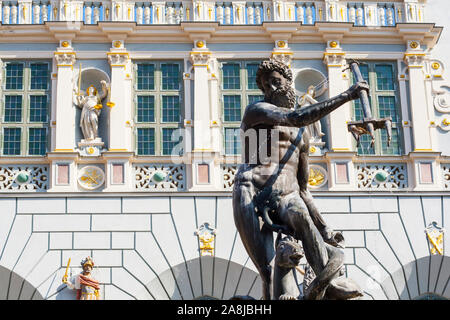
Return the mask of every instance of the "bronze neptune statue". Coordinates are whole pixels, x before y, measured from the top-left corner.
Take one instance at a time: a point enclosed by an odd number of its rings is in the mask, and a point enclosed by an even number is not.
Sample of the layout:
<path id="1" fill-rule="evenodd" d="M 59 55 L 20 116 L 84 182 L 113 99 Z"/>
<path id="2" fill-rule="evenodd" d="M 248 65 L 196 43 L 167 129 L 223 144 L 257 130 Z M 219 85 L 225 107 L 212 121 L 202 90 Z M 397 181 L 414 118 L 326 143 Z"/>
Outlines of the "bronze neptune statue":
<path id="1" fill-rule="evenodd" d="M 328 100 L 300 108 L 295 110 L 295 93 L 292 87 L 292 71 L 284 63 L 272 60 L 260 63 L 256 76 L 257 84 L 264 94 L 264 101 L 254 103 L 246 107 L 241 125 L 243 152 L 243 161 L 235 176 L 233 195 L 233 207 L 235 224 L 246 250 L 259 272 L 262 280 L 263 290 L 262 299 L 271 299 L 272 287 L 272 270 L 271 263 L 275 255 L 273 232 L 280 232 L 301 241 L 305 256 L 316 276 L 305 292 L 304 299 L 338 299 L 342 297 L 350 298 L 362 295 L 361 291 L 357 285 L 349 279 L 342 278 L 343 254 L 342 248 L 344 239 L 341 233 L 333 231 L 326 225 L 307 188 L 309 138 L 304 132 L 305 127 L 319 120 L 345 103 L 358 98 L 361 92 L 369 89 L 367 82 L 360 81 L 341 94 Z"/>

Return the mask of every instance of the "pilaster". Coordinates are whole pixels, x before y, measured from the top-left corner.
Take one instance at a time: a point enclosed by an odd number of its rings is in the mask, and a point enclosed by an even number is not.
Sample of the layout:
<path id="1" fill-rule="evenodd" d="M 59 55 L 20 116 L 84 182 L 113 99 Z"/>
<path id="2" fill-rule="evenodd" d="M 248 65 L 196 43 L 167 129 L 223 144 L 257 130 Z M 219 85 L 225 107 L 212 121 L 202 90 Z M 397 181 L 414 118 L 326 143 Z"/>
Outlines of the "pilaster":
<path id="1" fill-rule="evenodd" d="M 328 66 L 329 88 L 329 97 L 335 97 L 348 89 L 348 81 L 344 81 L 343 76 L 343 67 L 346 63 L 345 54 L 340 46 L 339 41 L 333 40 L 327 43 L 327 48 L 324 54 L 323 61 Z M 351 136 L 347 129 L 347 123 L 351 118 L 351 103 L 346 103 L 337 110 L 330 113 L 327 119 L 330 133 L 329 142 L 330 151 L 351 151 L 352 149 Z"/>
<path id="2" fill-rule="evenodd" d="M 73 89 L 73 68 L 76 58 L 76 54 L 71 46 L 71 41 L 60 41 L 60 46 L 54 54 L 57 69 L 56 92 L 56 115 L 53 121 L 55 121 L 55 143 L 53 151 L 62 152 L 73 151 L 75 143 L 75 108 L 73 104 L 73 99 L 74 94 Z"/>
<path id="3" fill-rule="evenodd" d="M 107 54 L 111 69 L 111 85 L 107 105 L 110 109 L 108 126 L 109 134 L 109 151 L 122 151 L 124 152 L 132 150 L 131 144 L 132 130 L 130 125 L 132 117 L 131 113 L 132 107 L 131 102 L 132 80 L 132 66 L 128 53 L 125 48 L 123 40 L 113 40 L 112 47 Z"/>
<path id="4" fill-rule="evenodd" d="M 408 41 L 408 49 L 403 57 L 409 71 L 410 99 L 411 123 L 414 141 L 413 146 L 413 151 L 432 151 L 432 144 L 430 130 L 430 120 L 427 109 L 428 105 L 426 97 L 426 92 L 424 68 L 425 60 L 425 52 L 420 47 L 420 43 L 417 41 Z"/>

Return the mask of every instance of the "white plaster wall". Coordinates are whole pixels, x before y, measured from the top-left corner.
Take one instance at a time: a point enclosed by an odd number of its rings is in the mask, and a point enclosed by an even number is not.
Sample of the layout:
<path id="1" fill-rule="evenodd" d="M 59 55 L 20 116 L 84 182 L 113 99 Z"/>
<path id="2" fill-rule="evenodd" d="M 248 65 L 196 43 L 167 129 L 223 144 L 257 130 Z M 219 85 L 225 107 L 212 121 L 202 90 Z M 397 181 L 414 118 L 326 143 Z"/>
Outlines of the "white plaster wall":
<path id="1" fill-rule="evenodd" d="M 438 26 L 445 27 L 442 33 L 438 43 L 432 51 L 433 57 L 442 60 L 445 64 L 446 69 L 445 73 L 446 79 L 449 79 L 450 73 L 449 69 L 450 67 L 450 22 L 449 18 L 450 6 L 450 1 L 444 0 L 427 0 L 426 21 L 434 23 Z"/>
<path id="2" fill-rule="evenodd" d="M 69 290 L 61 282 L 68 259 L 71 258 L 71 274 L 80 273 L 80 261 L 87 256 L 92 256 L 96 264 L 94 275 L 101 283 L 101 299 L 192 299 L 205 296 L 227 299 L 234 295 L 250 295 L 258 299 L 261 295 L 261 282 L 254 266 L 244 248 L 234 225 L 231 196 L 225 195 L 220 197 L 210 196 L 110 197 L 14 198 L 0 199 L 0 299 L 75 299 L 75 292 Z M 450 246 L 448 234 L 444 236 L 444 256 L 430 254 L 430 246 L 424 232 L 427 225 L 433 221 L 445 228 L 450 210 L 450 196 L 376 196 L 324 196 L 316 195 L 315 199 L 327 223 L 336 230 L 342 231 L 346 239 L 345 260 L 347 276 L 355 280 L 365 292 L 365 299 L 411 299 L 430 291 L 450 298 L 450 287 L 447 281 L 450 275 L 450 260 L 446 249 Z M 214 256 L 200 256 L 198 239 L 194 232 L 203 222 L 209 222 L 217 231 Z"/>

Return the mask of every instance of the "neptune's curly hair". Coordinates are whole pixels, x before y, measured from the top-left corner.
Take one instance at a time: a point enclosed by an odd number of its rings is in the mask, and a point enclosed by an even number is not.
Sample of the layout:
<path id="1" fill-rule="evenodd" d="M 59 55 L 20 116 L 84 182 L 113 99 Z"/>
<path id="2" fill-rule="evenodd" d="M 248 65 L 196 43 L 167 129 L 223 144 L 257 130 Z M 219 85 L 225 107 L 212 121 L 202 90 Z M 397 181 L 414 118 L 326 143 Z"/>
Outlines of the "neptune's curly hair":
<path id="1" fill-rule="evenodd" d="M 256 75 L 256 82 L 259 89 L 264 93 L 264 89 L 261 81 L 263 76 L 267 73 L 269 73 L 275 71 L 279 72 L 288 81 L 290 85 L 291 84 L 293 80 L 293 76 L 292 71 L 287 65 L 282 62 L 272 59 L 268 60 L 266 60 L 261 62 L 258 68 Z"/>

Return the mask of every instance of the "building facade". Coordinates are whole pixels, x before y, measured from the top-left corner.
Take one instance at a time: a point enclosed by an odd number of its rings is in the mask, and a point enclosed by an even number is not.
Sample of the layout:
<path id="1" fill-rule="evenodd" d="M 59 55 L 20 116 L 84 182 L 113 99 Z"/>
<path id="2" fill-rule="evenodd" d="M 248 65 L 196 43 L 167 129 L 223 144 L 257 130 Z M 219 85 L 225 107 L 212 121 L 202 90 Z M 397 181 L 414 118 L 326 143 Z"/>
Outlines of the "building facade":
<path id="1" fill-rule="evenodd" d="M 386 145 L 386 132 L 378 129 L 374 149 L 366 138 L 358 148 L 347 128 L 347 122 L 363 118 L 359 102 L 348 103 L 319 122 L 322 133 L 311 141 L 309 186 L 326 221 L 333 229 L 342 231 L 346 239 L 346 273 L 363 287 L 366 299 L 450 298 L 450 259 L 446 250 L 449 246 L 445 228 L 450 212 L 450 120 L 449 87 L 445 77 L 446 60 L 432 54 L 443 30 L 427 18 L 426 0 L 356 1 L 331 0 L 311 1 L 140 1 L 63 1 L 1 0 L 0 53 L 1 67 L 0 138 L 0 299 L 74 299 L 76 295 L 60 282 L 70 257 L 72 274 L 81 270 L 78 262 L 90 255 L 95 262 L 94 274 L 101 282 L 101 299 L 227 299 L 238 293 L 261 298 L 261 281 L 241 242 L 234 225 L 231 202 L 234 175 L 241 160 L 239 126 L 246 105 L 263 97 L 255 82 L 256 66 L 266 58 L 280 59 L 291 67 L 299 100 L 307 95 L 310 85 L 316 90 L 309 98 L 320 101 L 345 91 L 354 81 L 347 64 L 348 59 L 360 60 L 363 77 L 369 81 L 372 112 L 376 118 L 392 117 L 392 144 Z M 94 140 L 86 139 L 86 129 L 80 127 L 89 111 L 99 132 Z M 90 91 L 97 93 L 95 106 L 80 101 L 88 101 Z"/>

